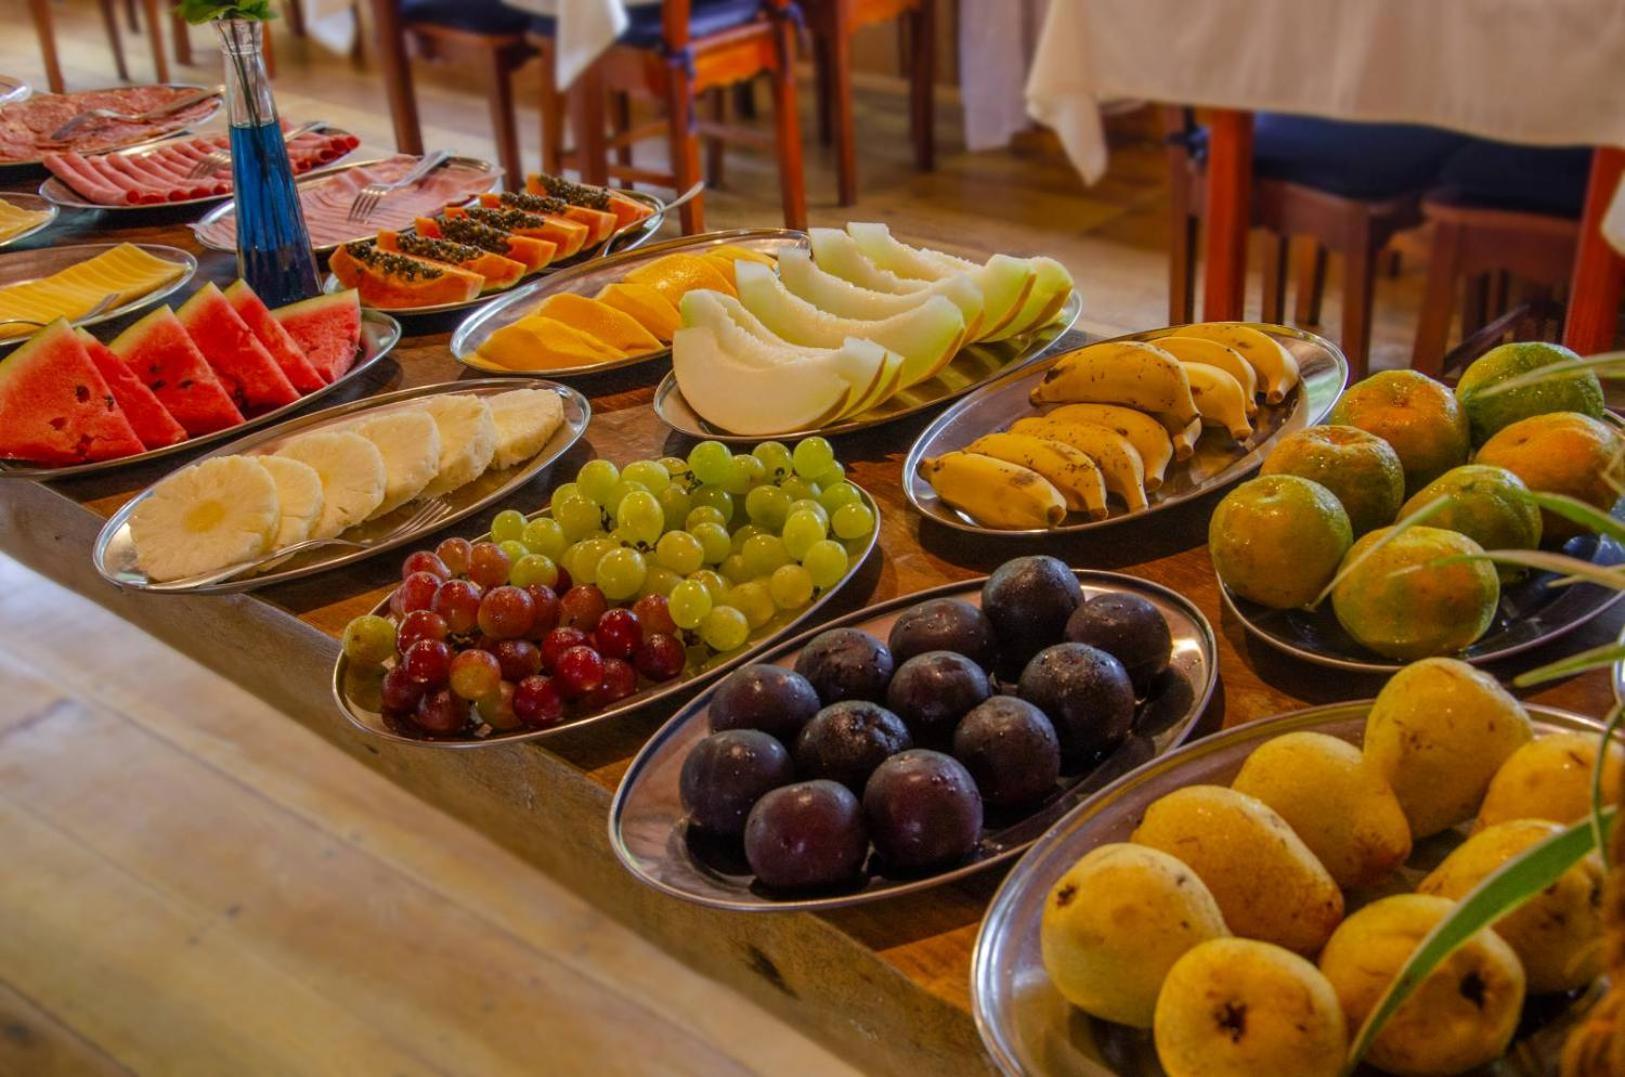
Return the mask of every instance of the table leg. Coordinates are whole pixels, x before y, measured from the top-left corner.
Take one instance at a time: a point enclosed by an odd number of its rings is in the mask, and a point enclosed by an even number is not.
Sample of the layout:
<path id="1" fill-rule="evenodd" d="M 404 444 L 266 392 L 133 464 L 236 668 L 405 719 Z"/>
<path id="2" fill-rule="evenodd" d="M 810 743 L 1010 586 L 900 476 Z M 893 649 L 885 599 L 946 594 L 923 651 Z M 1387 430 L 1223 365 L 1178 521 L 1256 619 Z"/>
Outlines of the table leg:
<path id="1" fill-rule="evenodd" d="M 164 19 L 158 0 L 143 0 L 144 9 L 156 80 L 161 83 L 169 82 L 169 74 L 163 39 Z"/>
<path id="2" fill-rule="evenodd" d="M 34 23 L 42 54 L 48 85 L 52 92 L 61 93 L 66 89 L 55 42 L 53 22 L 48 0 L 29 0 L 30 13 Z"/>
<path id="3" fill-rule="evenodd" d="M 605 134 L 606 114 L 606 93 L 602 59 L 590 64 L 567 90 L 567 106 L 575 139 L 575 156 L 577 169 L 583 182 L 602 186 L 608 183 L 608 152 Z"/>
<path id="4" fill-rule="evenodd" d="M 1606 351 L 1612 347 L 1616 335 L 1620 303 L 1625 293 L 1625 259 L 1610 247 L 1601 230 L 1601 222 L 1625 172 L 1625 149 L 1599 147 L 1594 151 L 1569 296 L 1569 307 L 1564 333 L 1564 344 L 1584 356 Z"/>
<path id="5" fill-rule="evenodd" d="M 1246 276 L 1246 247 L 1251 218 L 1251 204 L 1253 120 L 1250 111 L 1216 110 L 1209 125 L 1209 150 L 1206 179 L 1206 206 L 1204 226 L 1206 238 L 1202 317 L 1207 320 L 1238 320 L 1244 315 Z"/>
<path id="6" fill-rule="evenodd" d="M 397 0 L 371 0 L 372 22 L 376 36 L 398 152 L 410 154 L 423 154 L 423 141 L 410 68 L 406 50 L 405 30 L 401 20 Z"/>

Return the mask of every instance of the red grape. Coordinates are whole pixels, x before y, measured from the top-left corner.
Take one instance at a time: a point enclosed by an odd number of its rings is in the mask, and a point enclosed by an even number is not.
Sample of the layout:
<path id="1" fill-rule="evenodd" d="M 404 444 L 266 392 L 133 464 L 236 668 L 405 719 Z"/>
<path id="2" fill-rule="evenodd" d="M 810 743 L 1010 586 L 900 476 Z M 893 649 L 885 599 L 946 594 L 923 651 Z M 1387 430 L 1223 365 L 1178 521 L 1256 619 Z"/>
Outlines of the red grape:
<path id="1" fill-rule="evenodd" d="M 408 555 L 403 562 L 402 571 L 403 580 L 418 572 L 427 572 L 442 581 L 450 578 L 452 574 L 446 564 L 435 553 L 425 550 L 421 550 Z"/>
<path id="2" fill-rule="evenodd" d="M 636 614 L 644 633 L 649 634 L 658 633 L 675 636 L 677 628 L 669 613 L 667 598 L 659 594 L 649 594 L 637 600 L 632 607 L 632 612 Z"/>
<path id="3" fill-rule="evenodd" d="M 519 682 L 515 688 L 512 703 L 513 712 L 523 724 L 534 729 L 542 729 L 557 724 L 563 717 L 563 703 L 557 687 L 551 678 L 544 676 L 530 676 Z"/>
<path id="4" fill-rule="evenodd" d="M 460 576 L 466 574 L 470 565 L 472 545 L 467 539 L 456 537 L 444 539 L 438 546 L 435 552 L 439 559 L 447 568 L 452 576 Z"/>
<path id="5" fill-rule="evenodd" d="M 488 636 L 498 640 L 520 638 L 530 631 L 534 618 L 534 604 L 529 594 L 523 589 L 511 586 L 498 586 L 487 592 L 479 606 L 478 621 L 480 629 Z"/>
<path id="6" fill-rule="evenodd" d="M 448 632 L 448 627 L 444 618 L 429 610 L 418 610 L 407 614 L 403 617 L 396 632 L 395 646 L 399 653 L 403 654 L 415 643 L 423 639 L 442 641 L 446 639 Z"/>
<path id="7" fill-rule="evenodd" d="M 639 620 L 632 611 L 625 609 L 611 609 L 600 618 L 593 632 L 594 646 L 607 658 L 629 659 L 641 641 L 643 633 Z"/>
<path id="8" fill-rule="evenodd" d="M 655 633 L 646 636 L 635 653 L 634 662 L 639 673 L 653 681 L 661 682 L 673 679 L 681 673 L 686 663 L 686 651 L 681 642 L 674 636 L 662 633 Z"/>
<path id="9" fill-rule="evenodd" d="M 565 650 L 556 661 L 554 678 L 564 695 L 569 698 L 579 698 L 588 694 L 602 684 L 604 673 L 604 663 L 602 657 L 589 646 L 579 645 Z"/>
<path id="10" fill-rule="evenodd" d="M 558 659 L 566 650 L 590 643 L 590 639 L 584 631 L 567 626 L 561 626 L 553 630 L 543 639 L 540 649 L 543 671 L 550 674 L 556 669 Z"/>
<path id="11" fill-rule="evenodd" d="M 428 572 L 415 572 L 405 578 L 397 589 L 400 597 L 399 603 L 402 614 L 430 608 L 433 599 L 442 582 L 440 578 Z"/>
<path id="12" fill-rule="evenodd" d="M 588 702 L 595 709 L 603 707 L 629 697 L 637 691 L 637 672 L 629 662 L 619 658 L 606 658 L 603 663 L 603 671 L 601 683 L 590 695 Z"/>
<path id="13" fill-rule="evenodd" d="M 499 682 L 498 690 L 487 695 L 476 703 L 476 714 L 494 729 L 502 731 L 511 730 L 518 727 L 520 723 L 513 705 L 516 692 L 515 686 L 507 681 Z"/>
<path id="14" fill-rule="evenodd" d="M 504 680 L 516 682 L 541 671 L 542 660 L 540 650 L 535 644 L 527 640 L 503 640 L 494 645 L 493 653 L 500 665 L 501 673 Z"/>
<path id="15" fill-rule="evenodd" d="M 479 607 L 483 591 L 477 584 L 463 580 L 454 580 L 441 584 L 434 596 L 431 609 L 445 619 L 451 633 L 462 635 L 472 631 L 477 624 Z"/>
<path id="16" fill-rule="evenodd" d="M 412 645 L 403 655 L 400 665 L 415 682 L 430 688 L 436 688 L 446 683 L 452 656 L 451 648 L 444 642 L 432 640 L 420 640 Z"/>
<path id="17" fill-rule="evenodd" d="M 453 694 L 449 689 L 443 688 L 425 695 L 419 703 L 415 713 L 414 720 L 418 726 L 431 733 L 444 734 L 457 733 L 466 727 L 469 714 L 469 704 Z"/>
<path id="18" fill-rule="evenodd" d="M 385 712 L 400 715 L 408 714 L 415 709 L 424 693 L 423 686 L 414 681 L 407 673 L 403 666 L 397 665 L 386 672 L 382 679 L 380 689 L 382 706 Z"/>
<path id="19" fill-rule="evenodd" d="M 510 558 L 497 545 L 487 542 L 480 542 L 473 545 L 468 572 L 469 578 L 482 587 L 491 588 L 503 585 L 507 582 L 511 566 Z"/>
<path id="20" fill-rule="evenodd" d="M 463 700 L 476 701 L 496 690 L 502 679 L 501 667 L 495 655 L 483 650 L 466 650 L 454 656 L 449 665 L 449 684 L 452 691 Z"/>
<path id="21" fill-rule="evenodd" d="M 560 615 L 558 594 L 551 588 L 542 584 L 531 584 L 524 589 L 532 598 L 534 610 L 534 618 L 528 637 L 534 640 L 539 640 L 558 625 Z"/>
<path id="22" fill-rule="evenodd" d="M 558 578 L 553 586 L 555 591 L 560 595 L 567 593 L 573 586 L 573 578 L 570 574 L 562 565 L 558 565 Z"/>
<path id="23" fill-rule="evenodd" d="M 564 592 L 560 600 L 561 624 L 588 631 L 594 628 L 607 609 L 607 602 L 601 590 L 592 584 L 575 586 Z"/>

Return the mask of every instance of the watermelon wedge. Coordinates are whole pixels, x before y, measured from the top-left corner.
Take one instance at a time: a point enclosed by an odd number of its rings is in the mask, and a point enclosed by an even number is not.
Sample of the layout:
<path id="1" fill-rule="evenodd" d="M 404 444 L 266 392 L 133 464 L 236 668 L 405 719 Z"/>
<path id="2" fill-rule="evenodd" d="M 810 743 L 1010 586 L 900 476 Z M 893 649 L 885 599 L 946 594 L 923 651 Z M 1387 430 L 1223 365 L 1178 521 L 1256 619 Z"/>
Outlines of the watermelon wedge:
<path id="1" fill-rule="evenodd" d="M 80 328 L 76 336 L 108 386 L 135 433 L 146 449 L 162 448 L 186 440 L 186 432 L 145 384 L 104 344 Z"/>
<path id="2" fill-rule="evenodd" d="M 141 453 L 145 449 L 108 386 L 66 320 L 59 318 L 0 363 L 0 457 L 56 466 L 112 459 Z"/>
<path id="3" fill-rule="evenodd" d="M 238 408 L 245 413 L 279 407 L 298 401 L 300 395 L 244 320 L 240 318 L 217 286 L 211 281 L 191 296 L 177 311 L 177 317 L 217 375 Z"/>
<path id="4" fill-rule="evenodd" d="M 157 308 L 120 333 L 108 346 L 152 392 L 189 435 L 196 436 L 232 427 L 245 420 L 172 309 L 166 305 Z"/>
<path id="5" fill-rule="evenodd" d="M 321 388 L 327 382 L 308 360 L 303 351 L 245 280 L 239 279 L 224 290 L 226 300 L 254 333 L 262 345 L 277 363 L 295 389 L 302 393 L 309 393 Z"/>
<path id="6" fill-rule="evenodd" d="M 359 294 L 354 288 L 345 291 L 321 295 L 275 309 L 271 313 L 302 349 L 312 366 L 330 382 L 345 374 L 357 359 L 360 342 L 361 318 Z"/>

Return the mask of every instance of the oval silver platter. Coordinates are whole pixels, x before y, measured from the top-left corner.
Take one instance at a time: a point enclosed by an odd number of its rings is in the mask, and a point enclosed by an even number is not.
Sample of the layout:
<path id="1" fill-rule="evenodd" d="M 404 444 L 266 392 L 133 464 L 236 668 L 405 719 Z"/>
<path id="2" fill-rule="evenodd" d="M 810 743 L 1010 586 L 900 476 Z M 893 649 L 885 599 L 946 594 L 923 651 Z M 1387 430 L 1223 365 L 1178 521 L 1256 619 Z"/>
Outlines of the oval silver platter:
<path id="1" fill-rule="evenodd" d="M 1238 444 L 1222 430 L 1206 428 L 1190 460 L 1170 463 L 1162 488 L 1148 494 L 1148 508 L 1131 514 L 1114 498 L 1110 517 L 1094 521 L 1071 513 L 1061 525 L 1050 529 L 1004 530 L 983 526 L 943 501 L 919 473 L 921 460 L 963 447 L 977 438 L 1047 409 L 1029 404 L 1028 393 L 1060 357 L 1060 353 L 1005 375 L 969 395 L 939 416 L 918 436 L 903 464 L 902 485 L 909 502 L 927 519 L 964 531 L 993 536 L 1026 536 L 1074 533 L 1108 526 L 1163 510 L 1232 484 L 1257 469 L 1274 444 L 1284 435 L 1321 421 L 1336 401 L 1347 382 L 1348 364 L 1339 347 L 1313 333 L 1274 324 L 1245 323 L 1269 333 L 1291 351 L 1300 365 L 1301 382 L 1281 405 L 1260 404 L 1252 437 Z M 1113 340 L 1150 341 L 1179 332 L 1177 326 L 1124 335 Z"/>
<path id="2" fill-rule="evenodd" d="M 1091 770 L 1058 783 L 1056 794 L 1032 813 L 986 826 L 977 849 L 966 863 L 928 876 L 891 878 L 872 874 L 851 889 L 815 895 L 777 895 L 756 885 L 739 849 L 705 850 L 688 835 L 678 778 L 689 750 L 710 732 L 708 708 L 714 688 L 689 703 L 651 738 L 630 765 L 615 795 L 609 818 L 610 840 L 618 857 L 641 881 L 671 896 L 715 908 L 747 912 L 827 909 L 871 902 L 936 887 L 1017 857 L 1055 822 L 1116 778 L 1182 743 L 1207 707 L 1218 676 L 1217 644 L 1208 621 L 1192 603 L 1171 590 L 1130 575 L 1075 569 L 1086 598 L 1107 592 L 1131 592 L 1152 601 L 1168 622 L 1173 640 L 1173 661 L 1156 692 L 1136 708 L 1135 731 L 1128 741 Z M 918 603 L 940 597 L 957 597 L 979 606 L 983 577 L 900 597 L 815 627 L 764 655 L 761 660 L 792 668 L 800 649 L 819 633 L 835 627 L 857 627 L 884 639 L 899 614 Z"/>
<path id="3" fill-rule="evenodd" d="M 53 175 L 43 181 L 38 190 L 39 195 L 53 204 L 65 208 L 84 210 L 137 211 L 160 211 L 232 200 L 231 192 L 183 200 L 141 204 L 111 204 L 92 201 L 84 198 L 60 178 Z M 107 154 L 136 158 L 158 151 L 170 143 L 186 141 L 199 136 L 192 134 L 166 136 L 162 139 L 111 152 Z M 302 174 L 298 179 L 302 180 L 319 175 L 327 175 L 349 166 L 340 163 L 344 157 L 354 152 L 353 148 L 329 164 Z M 341 128 L 325 124 L 320 130 L 324 133 L 350 134 Z"/>
<path id="4" fill-rule="evenodd" d="M 204 231 L 207 227 L 235 213 L 235 202 L 228 197 L 225 203 L 212 209 L 191 226 L 199 244 L 209 249 L 230 253 L 235 253 L 235 246 L 221 243 Z M 296 187 L 302 187 L 320 182 L 347 171 L 377 164 L 383 159 L 374 158 L 362 161 L 346 161 L 310 171 L 296 178 Z M 448 163 L 468 170 L 487 173 L 491 179 L 489 189 L 494 189 L 502 180 L 493 163 L 472 157 L 453 157 L 448 159 Z M 340 241 L 312 246 L 317 255 L 329 254 L 344 242 L 372 238 L 380 230 L 376 224 L 369 227 L 362 223 L 357 234 Z"/>
<path id="5" fill-rule="evenodd" d="M 316 402 L 353 382 L 390 352 L 400 338 L 400 326 L 394 320 L 375 312 L 363 311 L 359 353 L 350 370 L 337 380 L 291 403 L 256 416 L 234 427 L 191 438 L 177 444 L 126 457 L 96 462 L 56 467 L 45 467 L 0 460 L 0 479 L 12 478 L 45 481 L 100 473 L 124 467 L 145 463 L 197 449 L 266 426 Z"/>
<path id="6" fill-rule="evenodd" d="M 0 199 L 19 209 L 32 212 L 42 212 L 48 214 L 44 220 L 0 241 L 0 248 L 11 246 L 31 237 L 51 226 L 56 220 L 60 211 L 58 207 L 40 196 L 18 192 L 16 193 L 0 193 Z"/>
<path id="7" fill-rule="evenodd" d="M 28 99 L 32 94 L 32 87 L 24 80 L 7 75 L 0 75 L 0 106 L 19 103 Z"/>
<path id="8" fill-rule="evenodd" d="M 565 720 L 545 730 L 521 729 L 503 732 L 482 726 L 479 735 L 445 738 L 401 730 L 383 717 L 375 706 L 356 698 L 366 691 L 377 691 L 352 670 L 342 650 L 335 665 L 332 684 L 333 696 L 341 712 L 357 727 L 386 739 L 439 748 L 463 749 L 541 739 L 620 716 L 700 686 L 749 661 L 815 617 L 818 611 L 854 577 L 875 547 L 879 530 L 879 509 L 867 491 L 858 486 L 864 503 L 875 513 L 876 526 L 867 538 L 843 542 L 850 554 L 847 575 L 805 607 L 790 614 L 783 612 L 752 633 L 746 645 L 731 654 L 714 656 L 711 662 L 688 677 L 651 685 L 605 709 Z M 387 597 L 370 612 L 382 616 L 388 616 Z M 545 507 L 527 518 L 534 519 L 550 516 L 550 509 Z M 489 540 L 489 532 L 480 539 Z M 508 388 L 518 387 L 509 381 Z"/>
<path id="9" fill-rule="evenodd" d="M 209 111 L 195 118 L 178 124 L 157 134 L 144 136 L 125 144 L 93 151 L 91 155 L 125 151 L 149 146 L 172 138 L 179 134 L 192 130 L 210 121 L 219 111 L 223 104 L 224 97 L 222 93 L 212 99 Z M 0 170 L 44 167 L 42 158 L 25 160 L 0 160 Z M 203 90 L 209 88 L 201 84 L 172 82 L 151 84 L 186 90 Z M 22 97 L 0 101 L 0 106 L 20 104 L 32 97 L 31 91 Z M 101 87 L 101 89 L 125 89 L 138 88 L 132 86 Z M 80 93 L 99 91 L 90 90 L 86 91 L 72 91 L 64 96 L 73 96 Z"/>
<path id="10" fill-rule="evenodd" d="M 124 244 L 102 243 L 39 248 L 0 255 L 0 288 L 46 277 Z M 152 307 L 188 283 L 199 267 L 195 257 L 185 250 L 166 245 L 138 243 L 132 245 L 151 255 L 182 266 L 183 272 L 172 281 L 91 318 L 81 318 L 70 322 L 76 327 L 88 327 Z M 31 336 L 31 332 L 0 339 L 0 351 L 19 345 Z"/>
<path id="11" fill-rule="evenodd" d="M 616 249 L 623 252 L 639 248 L 651 238 L 664 220 L 665 203 L 651 194 L 628 189 L 617 189 L 616 193 L 644 203 L 653 209 L 653 213 L 645 219 L 640 229 L 615 241 Z M 396 316 L 427 316 L 475 309 L 507 297 L 514 289 L 507 289 L 499 292 L 484 293 L 470 300 L 454 303 L 402 308 L 376 308 Z M 599 247 L 593 247 L 567 259 L 547 265 L 528 277 L 532 281 L 552 275 L 586 263 L 598 256 Z M 329 293 L 343 290 L 343 286 L 333 274 L 329 273 L 324 279 L 323 290 Z M 516 284 L 514 288 L 523 288 L 524 284 Z"/>
<path id="12" fill-rule="evenodd" d="M 489 471 L 474 481 L 445 495 L 453 510 L 450 515 L 367 548 L 323 547 L 297 554 L 260 573 L 197 586 L 183 580 L 155 583 L 137 568 L 127 520 L 137 504 L 152 493 L 150 487 L 124 505 L 105 523 L 93 549 L 93 562 L 103 578 L 123 588 L 154 593 L 181 594 L 211 594 L 240 592 L 294 580 L 347 565 L 411 543 L 425 534 L 441 530 L 503 498 L 543 472 L 583 436 L 592 412 L 587 400 L 568 386 L 550 385 L 563 399 L 564 423 L 544 447 L 528 461 L 502 471 Z M 508 381 L 472 380 L 411 388 L 331 408 L 292 420 L 218 448 L 201 459 L 233 454 L 270 454 L 293 437 L 397 408 L 429 396 L 457 393 L 496 395 L 516 388 Z M 416 505 L 410 503 L 388 514 L 346 531 L 342 537 L 360 540 L 388 534 L 412 514 Z"/>
<path id="13" fill-rule="evenodd" d="M 653 352 L 600 363 L 533 371 L 510 370 L 480 359 L 477 349 L 492 333 L 522 318 L 550 296 L 565 293 L 593 296 L 607 284 L 619 282 L 627 272 L 671 253 L 698 253 L 725 244 L 776 256 L 779 249 L 807 246 L 805 232 L 785 229 L 740 229 L 678 238 L 584 263 L 520 288 L 483 307 L 459 325 L 449 344 L 454 358 L 463 365 L 486 374 L 519 377 L 554 377 L 598 373 L 670 357 L 670 345 Z"/>
<path id="14" fill-rule="evenodd" d="M 908 389 L 859 416 L 818 428 L 770 435 L 778 439 L 840 435 L 899 420 L 962 397 L 1033 364 L 1052 352 L 1080 315 L 1083 304 L 1079 293 L 1074 290 L 1055 319 L 1045 326 L 1004 341 L 966 345 L 938 376 Z M 657 386 L 652 405 L 658 417 L 673 429 L 688 436 L 734 444 L 754 444 L 764 437 L 739 435 L 715 428 L 697 415 L 683 397 L 671 372 Z"/>
<path id="15" fill-rule="evenodd" d="M 1050 983 L 1040 953 L 1040 920 L 1050 887 L 1076 860 L 1099 845 L 1126 841 L 1152 802 L 1175 789 L 1194 784 L 1229 784 L 1250 752 L 1270 738 L 1287 732 L 1314 731 L 1360 745 L 1370 700 L 1312 708 L 1237 726 L 1201 739 L 1133 771 L 1095 795 L 1046 833 L 1005 879 L 993 899 L 981 927 L 972 956 L 971 989 L 973 1015 L 986 1048 L 1003 1073 L 1025 1077 L 1160 1077 L 1150 1033 L 1094 1019 L 1071 1007 Z M 1539 706 L 1527 706 L 1538 735 L 1578 731 L 1601 734 L 1601 724 L 1572 713 Z M 1415 883 L 1426 870 L 1402 870 Z M 1491 1072 L 1500 1075 L 1525 1072 L 1497 1067 Z M 1439 839 L 1430 839 L 1428 853 Z"/>

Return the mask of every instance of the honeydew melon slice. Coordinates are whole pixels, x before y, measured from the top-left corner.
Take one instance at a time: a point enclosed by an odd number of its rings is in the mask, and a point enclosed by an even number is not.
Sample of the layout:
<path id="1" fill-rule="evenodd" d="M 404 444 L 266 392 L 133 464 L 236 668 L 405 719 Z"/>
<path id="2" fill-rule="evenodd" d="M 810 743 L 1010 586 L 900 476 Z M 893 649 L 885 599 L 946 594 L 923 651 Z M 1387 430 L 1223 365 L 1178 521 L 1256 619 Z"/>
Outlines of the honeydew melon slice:
<path id="1" fill-rule="evenodd" d="M 852 222 L 847 225 L 849 237 L 860 253 L 879 271 L 916 286 L 925 281 L 935 281 L 958 274 L 967 274 L 981 289 L 984 301 L 984 321 L 976 340 L 998 340 L 1015 331 L 1012 327 L 1033 289 L 1038 270 L 1029 260 L 994 254 L 983 266 L 942 252 L 909 246 L 892 237 L 886 224 L 873 222 Z M 821 257 L 814 243 L 815 257 Z M 826 240 L 826 246 L 839 246 Z"/>
<path id="2" fill-rule="evenodd" d="M 1051 258 L 1041 256 L 1024 260 L 1036 271 L 1030 294 L 1020 310 L 1001 333 L 989 339 L 998 339 L 1033 330 L 1048 324 L 1057 317 L 1069 298 L 1074 286 L 1073 278 L 1064 265 Z"/>
<path id="3" fill-rule="evenodd" d="M 934 296 L 910 310 L 882 320 L 842 318 L 826 312 L 789 291 L 770 267 L 741 261 L 734 268 L 741 304 L 772 332 L 793 343 L 817 347 L 838 347 L 850 336 L 872 341 L 902 356 L 901 384 L 904 388 L 929 378 L 952 360 L 963 340 L 965 321 L 957 306 L 943 296 Z"/>
<path id="4" fill-rule="evenodd" d="M 966 340 L 976 339 L 981 327 L 983 304 L 980 290 L 967 275 L 957 275 L 930 283 L 926 288 L 900 293 L 875 290 L 861 286 L 825 270 L 814 262 L 812 251 L 797 248 L 781 252 L 778 262 L 780 279 L 787 290 L 820 309 L 837 317 L 877 321 L 907 312 L 939 295 L 953 302 L 964 317 Z"/>
<path id="5" fill-rule="evenodd" d="M 810 228 L 809 241 L 813 257 L 817 264 L 826 271 L 861 288 L 895 294 L 903 294 L 925 290 L 929 282 L 905 277 L 879 266 L 859 246 L 854 238 L 841 230 L 829 228 Z"/>

